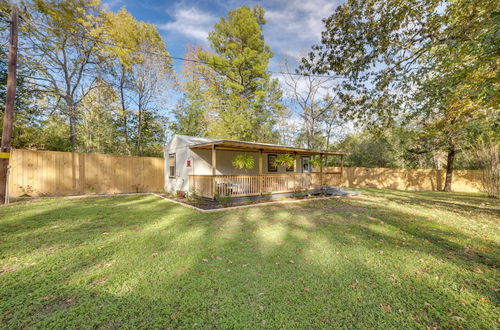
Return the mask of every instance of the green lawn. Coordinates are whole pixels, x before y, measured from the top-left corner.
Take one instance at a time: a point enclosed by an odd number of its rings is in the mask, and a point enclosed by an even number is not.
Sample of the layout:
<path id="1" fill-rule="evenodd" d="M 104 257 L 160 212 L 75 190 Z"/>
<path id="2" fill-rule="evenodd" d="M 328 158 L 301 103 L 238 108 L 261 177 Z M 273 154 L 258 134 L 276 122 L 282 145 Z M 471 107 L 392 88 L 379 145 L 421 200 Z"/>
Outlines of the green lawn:
<path id="1" fill-rule="evenodd" d="M 499 328 L 500 202 L 475 194 L 416 192 L 364 189 L 359 197 L 257 207 L 213 213 L 200 213 L 150 195 L 64 199 L 47 199 L 0 208 L 0 328 L 97 328 L 135 327 L 154 328 L 192 327 L 211 328 L 391 328 Z"/>

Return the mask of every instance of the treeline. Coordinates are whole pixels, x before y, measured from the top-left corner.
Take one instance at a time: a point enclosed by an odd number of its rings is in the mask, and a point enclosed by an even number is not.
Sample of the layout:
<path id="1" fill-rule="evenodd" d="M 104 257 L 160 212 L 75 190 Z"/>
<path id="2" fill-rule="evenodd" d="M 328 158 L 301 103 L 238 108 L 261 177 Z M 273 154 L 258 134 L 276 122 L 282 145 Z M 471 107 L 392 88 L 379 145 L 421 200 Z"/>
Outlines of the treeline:
<path id="1" fill-rule="evenodd" d="M 124 9 L 115 13 L 105 9 L 98 1 L 89 0 L 47 1 L 35 0 L 22 2 L 21 9 L 19 44 L 19 61 L 13 147 L 69 151 L 94 152 L 134 155 L 161 155 L 167 122 L 164 112 L 168 98 L 175 86 L 175 78 L 170 55 L 166 49 L 164 41 L 154 25 L 138 21 Z M 8 18 L 11 6 L 5 0 L 1 4 L 3 40 L 8 40 Z M 3 47 L 0 52 L 0 91 L 5 94 L 6 62 L 6 51 Z M 2 94 L 1 103 L 5 99 Z"/>

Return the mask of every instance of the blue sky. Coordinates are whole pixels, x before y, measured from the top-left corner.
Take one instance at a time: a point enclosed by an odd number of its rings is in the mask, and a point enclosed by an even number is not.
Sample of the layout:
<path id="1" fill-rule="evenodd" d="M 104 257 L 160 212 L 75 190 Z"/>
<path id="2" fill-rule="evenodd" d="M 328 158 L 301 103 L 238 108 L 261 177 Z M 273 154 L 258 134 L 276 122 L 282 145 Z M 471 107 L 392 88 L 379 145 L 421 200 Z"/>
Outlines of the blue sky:
<path id="1" fill-rule="evenodd" d="M 251 6 L 258 3 L 265 8 L 267 22 L 264 28 L 264 38 L 275 54 L 270 64 L 270 70 L 279 71 L 281 62 L 284 57 L 297 58 L 307 53 L 312 45 L 319 42 L 323 25 L 321 19 L 326 17 L 332 13 L 341 0 L 268 0 L 264 1 L 220 0 L 209 1 L 193 0 L 166 1 L 156 0 L 151 1 L 121 0 L 104 0 L 105 5 L 114 12 L 123 6 L 135 17 L 140 20 L 155 24 L 165 39 L 168 51 L 174 56 L 183 56 L 185 52 L 185 46 L 189 44 L 208 46 L 207 35 L 216 21 L 230 10 L 244 5 Z M 180 64 L 176 60 L 175 67 L 179 70 Z"/>

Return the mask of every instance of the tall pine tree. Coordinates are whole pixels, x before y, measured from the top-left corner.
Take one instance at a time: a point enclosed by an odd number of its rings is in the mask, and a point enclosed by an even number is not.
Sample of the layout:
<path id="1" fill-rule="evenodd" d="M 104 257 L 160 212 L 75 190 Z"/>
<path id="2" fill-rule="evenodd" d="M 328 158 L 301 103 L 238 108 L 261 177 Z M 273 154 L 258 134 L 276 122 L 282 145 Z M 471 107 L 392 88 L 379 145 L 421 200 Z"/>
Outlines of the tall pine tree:
<path id="1" fill-rule="evenodd" d="M 279 87 L 277 79 L 272 79 L 267 70 L 269 61 L 273 54 L 269 46 L 265 43 L 261 28 L 265 24 L 264 9 L 256 4 L 252 9 L 246 6 L 230 11 L 227 16 L 222 18 L 216 23 L 213 31 L 209 33 L 209 39 L 211 46 L 215 53 L 204 51 L 199 52 L 198 57 L 207 63 L 213 73 L 207 78 L 209 87 L 209 96 L 208 103 L 215 116 L 215 120 L 211 121 L 208 128 L 208 136 L 254 141 L 273 142 L 279 138 L 274 128 L 277 116 L 283 109 L 281 102 L 282 93 Z"/>

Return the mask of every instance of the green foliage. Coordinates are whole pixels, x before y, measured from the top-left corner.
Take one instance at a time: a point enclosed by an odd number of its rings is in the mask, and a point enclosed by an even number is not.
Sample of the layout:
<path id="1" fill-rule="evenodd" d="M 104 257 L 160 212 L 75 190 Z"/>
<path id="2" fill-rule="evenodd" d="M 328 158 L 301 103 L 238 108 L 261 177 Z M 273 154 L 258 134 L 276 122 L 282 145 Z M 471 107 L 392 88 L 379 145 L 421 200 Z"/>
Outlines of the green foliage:
<path id="1" fill-rule="evenodd" d="M 184 90 L 184 96 L 178 103 L 172 112 L 174 117 L 174 123 L 172 130 L 177 134 L 202 137 L 206 136 L 208 123 L 206 119 L 207 115 L 207 109 L 203 95 L 203 93 L 198 88 L 194 86 L 193 82 L 189 82 Z"/>
<path id="2" fill-rule="evenodd" d="M 190 190 L 187 198 L 188 200 L 189 201 L 196 204 L 202 204 L 204 201 L 203 197 L 197 194 L 196 191 L 192 190 Z"/>
<path id="3" fill-rule="evenodd" d="M 361 0 L 348 0 L 326 19 L 321 44 L 313 47 L 313 51 L 302 62 L 302 67 L 315 73 L 333 72 L 346 77 L 341 86 L 340 98 L 346 105 L 343 110 L 344 117 L 375 126 L 388 126 L 399 120 L 405 124 L 418 125 L 422 132 L 422 138 L 433 148 L 421 151 L 445 151 L 449 154 L 447 167 L 452 171 L 455 154 L 465 148 L 468 130 L 478 121 L 498 116 L 500 88 L 498 70 L 498 49 L 500 42 L 498 31 L 500 24 L 498 5 L 495 1 L 487 0 L 470 1 L 413 0 L 408 1 L 386 0 L 365 1 Z M 451 175 L 447 179 L 446 191 L 451 189 Z"/>
<path id="4" fill-rule="evenodd" d="M 314 157 L 311 157 L 309 162 L 310 162 L 311 167 L 318 168 L 323 165 L 320 157 L 316 156 L 312 156 Z"/>
<path id="5" fill-rule="evenodd" d="M 304 191 L 294 191 L 293 193 L 292 191 L 291 197 L 296 199 L 300 199 L 304 198 L 308 196 L 308 193 Z"/>
<path id="6" fill-rule="evenodd" d="M 273 165 L 278 166 L 283 166 L 287 168 L 290 168 L 294 166 L 295 164 L 295 158 L 293 155 L 289 154 L 278 154 L 275 159 Z"/>
<path id="7" fill-rule="evenodd" d="M 207 104 L 210 104 L 215 120 L 210 123 L 208 136 L 229 138 L 249 141 L 276 142 L 278 137 L 273 128 L 278 114 L 282 111 L 281 92 L 277 79 L 272 79 L 267 71 L 269 60 L 273 55 L 268 45 L 264 43 L 262 27 L 265 23 L 263 7 L 256 5 L 251 9 L 245 6 L 230 11 L 227 16 L 220 19 L 215 25 L 214 30 L 209 33 L 209 41 L 216 54 L 205 51 L 198 52 L 198 58 L 207 63 L 211 71 L 204 74 L 208 83 Z"/>
<path id="8" fill-rule="evenodd" d="M 160 113 L 164 108 L 163 98 L 169 87 L 164 81 L 172 76 L 171 60 L 168 56 L 163 39 L 154 25 L 138 21 L 123 8 L 115 14 L 107 10 L 96 0 L 53 0 L 47 1 L 35 0 L 26 2 L 26 9 L 20 22 L 20 49 L 12 146 L 18 148 L 29 148 L 72 151 L 161 156 L 165 137 L 166 120 Z M 6 77 L 6 53 L 0 49 L 0 108 L 4 108 Z M 4 1 L 0 1 L 0 11 L 4 17 L 10 13 L 10 5 Z M 4 21 L 0 21 L 2 37 L 6 37 L 4 26 Z M 147 56 L 149 51 L 159 55 L 152 58 Z"/>
<path id="9" fill-rule="evenodd" d="M 229 207 L 232 202 L 232 198 L 230 195 L 226 195 L 216 194 L 215 196 L 215 200 L 221 205 L 224 207 Z"/>
<path id="10" fill-rule="evenodd" d="M 233 167 L 237 169 L 247 170 L 252 169 L 254 168 L 255 162 L 254 157 L 250 155 L 246 154 L 238 154 L 233 158 L 232 163 Z"/>

